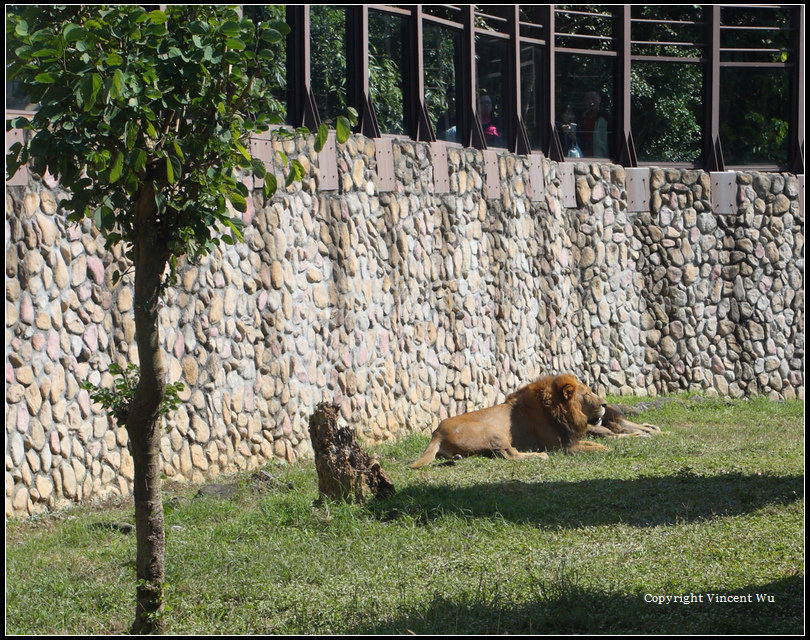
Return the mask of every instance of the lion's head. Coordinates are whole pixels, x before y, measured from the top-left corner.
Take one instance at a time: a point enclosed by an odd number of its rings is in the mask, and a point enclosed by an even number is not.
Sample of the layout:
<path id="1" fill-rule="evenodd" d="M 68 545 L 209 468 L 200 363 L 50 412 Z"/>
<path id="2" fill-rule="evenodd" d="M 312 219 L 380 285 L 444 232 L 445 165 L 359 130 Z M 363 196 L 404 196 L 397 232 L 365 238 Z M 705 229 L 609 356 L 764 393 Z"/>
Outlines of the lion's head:
<path id="1" fill-rule="evenodd" d="M 580 436 L 587 430 L 588 426 L 600 426 L 602 417 L 605 413 L 606 401 L 570 374 L 565 374 L 545 379 L 543 402 L 559 422 L 570 430 L 572 435 Z"/>
<path id="2" fill-rule="evenodd" d="M 562 391 L 563 397 L 567 399 L 572 412 L 581 413 L 585 418 L 586 423 L 591 426 L 601 426 L 601 420 L 605 413 L 606 401 L 595 393 L 587 386 L 575 380 L 572 382 L 566 382 L 563 387 Z"/>

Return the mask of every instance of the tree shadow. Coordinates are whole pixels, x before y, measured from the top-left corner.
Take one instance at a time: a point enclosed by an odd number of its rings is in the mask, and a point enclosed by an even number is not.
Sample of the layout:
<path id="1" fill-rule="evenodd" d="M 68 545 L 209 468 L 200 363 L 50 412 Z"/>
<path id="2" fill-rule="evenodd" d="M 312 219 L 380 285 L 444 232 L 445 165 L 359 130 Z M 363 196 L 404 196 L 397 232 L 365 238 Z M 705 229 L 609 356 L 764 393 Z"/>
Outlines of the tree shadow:
<path id="1" fill-rule="evenodd" d="M 804 483 L 802 476 L 780 476 L 732 473 L 714 476 L 697 476 L 687 472 L 674 476 L 587 480 L 572 482 L 527 482 L 519 480 L 478 484 L 466 488 L 427 484 L 410 484 L 388 500 L 375 502 L 370 508 L 381 520 L 395 520 L 401 517 L 411 517 L 425 523 L 447 514 L 478 518 L 498 517 L 512 522 L 529 523 L 545 528 L 566 528 L 620 524 L 643 527 L 679 524 L 753 512 L 767 505 L 784 505 L 803 499 Z"/>
<path id="2" fill-rule="evenodd" d="M 628 595 L 588 589 L 575 584 L 563 584 L 558 590 L 533 585 L 527 602 L 518 604 L 483 589 L 460 594 L 453 598 L 436 593 L 425 607 L 411 607 L 392 616 L 382 616 L 378 622 L 362 622 L 349 632 L 359 634 L 404 633 L 423 634 L 578 634 L 589 633 L 738 634 L 742 633 L 778 635 L 802 633 L 804 592 L 802 575 L 795 575 L 763 585 L 753 585 L 721 594 L 727 596 L 750 596 L 751 602 L 720 603 L 708 601 L 707 594 L 702 594 L 702 602 L 661 604 L 646 601 L 643 593 Z M 757 594 L 771 596 L 772 600 L 757 601 Z"/>

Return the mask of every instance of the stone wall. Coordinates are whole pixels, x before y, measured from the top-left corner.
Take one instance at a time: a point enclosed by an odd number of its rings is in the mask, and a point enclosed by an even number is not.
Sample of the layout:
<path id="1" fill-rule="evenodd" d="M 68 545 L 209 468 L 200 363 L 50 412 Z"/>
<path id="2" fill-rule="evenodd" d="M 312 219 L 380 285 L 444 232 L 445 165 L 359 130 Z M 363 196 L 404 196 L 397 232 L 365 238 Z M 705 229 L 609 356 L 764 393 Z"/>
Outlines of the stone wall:
<path id="1" fill-rule="evenodd" d="M 253 468 L 274 457 L 292 461 L 311 452 L 305 424 L 316 403 L 331 399 L 365 440 L 392 440 L 412 432 L 429 432 L 442 417 L 501 401 L 506 393 L 545 373 L 573 371 L 601 393 L 648 395 L 686 389 L 729 395 L 762 394 L 785 398 L 804 394 L 803 214 L 796 175 L 737 173 L 738 213 L 713 215 L 708 174 L 696 171 L 650 169 L 650 211 L 628 212 L 624 169 L 614 165 L 575 164 L 577 208 L 565 208 L 557 164 L 543 160 L 544 192 L 531 181 L 527 158 L 499 156 L 500 195 L 489 191 L 481 152 L 457 148 L 448 149 L 449 192 L 436 192 L 430 146 L 405 140 L 393 143 L 395 189 L 380 193 L 374 140 L 357 136 L 338 148 L 339 190 L 320 191 L 317 172 L 264 205 L 257 194 L 245 216 L 245 242 L 219 251 L 200 265 L 184 265 L 177 288 L 168 291 L 160 317 L 171 380 L 185 383 L 184 405 L 168 419 L 161 449 L 167 477 L 198 482 L 226 470 Z M 129 287 L 112 285 L 111 272 L 123 265 L 119 252 L 110 252 L 89 224 L 67 228 L 58 208 L 59 186 L 31 177 L 28 186 L 6 188 L 6 514 L 23 515 L 71 501 L 130 492 L 133 471 L 125 430 L 111 421 L 80 387 L 82 381 L 110 384 L 109 363 L 137 362 Z M 309 168 L 319 162 L 311 141 L 282 143 Z"/>

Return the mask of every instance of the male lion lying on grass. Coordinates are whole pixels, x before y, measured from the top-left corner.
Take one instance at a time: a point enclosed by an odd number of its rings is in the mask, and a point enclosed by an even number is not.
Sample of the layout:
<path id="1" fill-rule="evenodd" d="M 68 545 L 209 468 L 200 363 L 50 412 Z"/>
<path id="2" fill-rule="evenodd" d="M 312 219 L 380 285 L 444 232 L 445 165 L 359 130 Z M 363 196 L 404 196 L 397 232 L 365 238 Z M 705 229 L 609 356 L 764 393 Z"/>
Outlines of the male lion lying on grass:
<path id="1" fill-rule="evenodd" d="M 433 434 L 430 442 L 423 455 L 410 466 L 416 468 L 429 464 L 437 456 L 447 458 L 477 454 L 482 455 L 500 455 L 509 459 L 532 457 L 547 458 L 546 450 L 562 449 L 569 452 L 608 451 L 607 447 L 597 443 L 580 440 L 586 432 L 602 436 L 645 435 L 661 430 L 651 425 L 639 425 L 626 420 L 622 414 L 570 374 L 542 378 L 509 395 L 504 403 L 490 408 L 464 414 L 443 420 Z"/>

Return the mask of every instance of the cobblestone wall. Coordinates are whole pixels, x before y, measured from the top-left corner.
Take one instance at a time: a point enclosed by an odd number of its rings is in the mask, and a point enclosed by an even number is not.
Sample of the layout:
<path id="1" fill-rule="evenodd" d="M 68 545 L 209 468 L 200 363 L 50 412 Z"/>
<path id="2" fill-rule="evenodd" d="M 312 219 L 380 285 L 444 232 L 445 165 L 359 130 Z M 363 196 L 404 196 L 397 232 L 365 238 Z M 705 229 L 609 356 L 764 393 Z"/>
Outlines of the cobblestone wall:
<path id="1" fill-rule="evenodd" d="M 394 142 L 395 190 L 380 193 L 374 140 L 356 137 L 338 148 L 339 190 L 321 191 L 314 173 L 264 206 L 257 195 L 245 216 L 245 242 L 218 252 L 200 265 L 184 265 L 177 288 L 168 291 L 160 317 L 171 380 L 185 383 L 184 405 L 167 420 L 162 450 L 165 475 L 198 482 L 227 470 L 253 468 L 274 457 L 292 460 L 311 453 L 305 425 L 314 406 L 325 399 L 339 403 L 343 416 L 368 440 L 391 440 L 412 432 L 428 432 L 448 415 L 497 402 L 512 390 L 544 373 L 573 371 L 601 393 L 648 395 L 690 388 L 724 395 L 763 394 L 786 398 L 804 394 L 803 214 L 795 175 L 739 173 L 736 215 L 712 214 L 709 175 L 698 171 L 650 170 L 650 211 L 628 212 L 624 169 L 615 165 L 575 165 L 577 208 L 564 208 L 556 164 L 543 160 L 545 191 L 538 199 L 526 158 L 506 155 L 499 157 L 500 195 L 487 190 L 482 153 L 468 149 L 448 149 L 449 193 L 436 193 L 429 146 L 411 142 Z M 111 272 L 123 264 L 88 224 L 67 228 L 58 208 L 59 187 L 32 177 L 28 186 L 6 188 L 6 515 L 23 515 L 71 501 L 130 492 L 133 469 L 125 430 L 108 418 L 80 387 L 81 381 L 110 384 L 109 363 L 136 361 L 130 289 L 112 285 Z M 319 161 L 308 141 L 284 143 L 307 167 Z"/>

